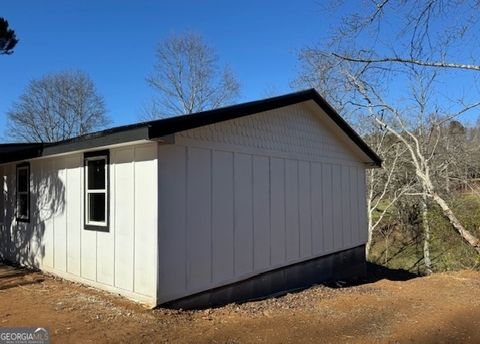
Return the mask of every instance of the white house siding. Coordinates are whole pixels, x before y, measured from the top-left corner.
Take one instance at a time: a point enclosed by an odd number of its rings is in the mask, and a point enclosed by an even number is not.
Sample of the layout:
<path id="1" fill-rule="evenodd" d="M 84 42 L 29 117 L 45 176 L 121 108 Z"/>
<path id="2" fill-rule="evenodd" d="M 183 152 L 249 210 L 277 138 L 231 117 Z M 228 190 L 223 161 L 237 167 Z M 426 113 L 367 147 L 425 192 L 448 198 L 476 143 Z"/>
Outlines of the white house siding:
<path id="1" fill-rule="evenodd" d="M 175 145 L 159 145 L 159 290 L 158 299 L 160 303 L 240 280 L 271 269 L 365 244 L 367 239 L 365 173 L 365 166 L 342 135 L 323 114 L 304 103 L 182 132 L 175 135 Z"/>
<path id="2" fill-rule="evenodd" d="M 12 206 L 15 202 L 15 180 L 16 164 L 0 166 L 0 174 L 4 179 L 3 187 L 5 191 L 0 199 L 1 209 L 2 228 L 0 232 L 0 257 L 25 265 L 34 266 L 53 273 L 125 295 L 153 305 L 156 301 L 157 270 L 157 143 L 110 149 L 110 227 L 108 232 L 95 231 L 83 229 L 84 217 L 83 213 L 84 193 L 83 153 L 30 161 L 31 181 L 31 223 L 15 223 Z"/>

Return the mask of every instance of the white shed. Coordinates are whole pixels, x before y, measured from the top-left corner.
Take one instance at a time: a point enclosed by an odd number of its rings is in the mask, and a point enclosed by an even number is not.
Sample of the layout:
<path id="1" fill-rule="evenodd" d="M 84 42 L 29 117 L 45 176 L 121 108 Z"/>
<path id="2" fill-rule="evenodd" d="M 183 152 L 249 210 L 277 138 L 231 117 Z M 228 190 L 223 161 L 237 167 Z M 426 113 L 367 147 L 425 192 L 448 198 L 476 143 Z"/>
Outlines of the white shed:
<path id="1" fill-rule="evenodd" d="M 353 130 L 313 89 L 296 93 L 204 112 L 115 128 L 52 144 L 0 144 L 0 226 L 0 259 L 38 268 L 66 278 L 118 293 L 152 306 L 163 304 L 176 307 L 198 307 L 263 296 L 335 278 L 362 274 L 365 265 L 364 247 L 367 237 L 365 169 L 381 165 L 381 161 Z"/>

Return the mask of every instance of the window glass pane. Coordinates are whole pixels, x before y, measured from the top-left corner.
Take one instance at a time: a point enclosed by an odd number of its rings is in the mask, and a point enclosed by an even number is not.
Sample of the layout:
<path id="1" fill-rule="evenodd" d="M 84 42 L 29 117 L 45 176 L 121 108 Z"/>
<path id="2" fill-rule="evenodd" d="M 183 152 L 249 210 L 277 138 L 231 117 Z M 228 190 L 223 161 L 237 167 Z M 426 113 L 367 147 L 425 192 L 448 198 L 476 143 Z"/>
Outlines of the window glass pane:
<path id="1" fill-rule="evenodd" d="M 28 183 L 29 185 L 28 178 L 28 170 L 26 169 L 18 169 L 17 172 L 18 184 L 19 192 L 27 192 L 28 190 Z"/>
<path id="2" fill-rule="evenodd" d="M 89 221 L 101 222 L 105 222 L 105 194 L 103 193 L 96 193 L 92 194 L 88 194 L 89 217 Z"/>
<path id="3" fill-rule="evenodd" d="M 4 197 L 5 197 L 4 191 L 5 185 L 5 177 L 0 175 L 0 223 L 3 223 L 4 221 L 5 207 L 5 201 Z"/>
<path id="4" fill-rule="evenodd" d="M 103 159 L 98 160 L 91 160 L 87 161 L 88 167 L 88 189 L 92 190 L 93 189 L 105 189 L 105 165 L 106 161 Z"/>
<path id="5" fill-rule="evenodd" d="M 26 218 L 28 218 L 28 195 L 26 194 L 19 194 L 17 197 L 17 217 Z"/>

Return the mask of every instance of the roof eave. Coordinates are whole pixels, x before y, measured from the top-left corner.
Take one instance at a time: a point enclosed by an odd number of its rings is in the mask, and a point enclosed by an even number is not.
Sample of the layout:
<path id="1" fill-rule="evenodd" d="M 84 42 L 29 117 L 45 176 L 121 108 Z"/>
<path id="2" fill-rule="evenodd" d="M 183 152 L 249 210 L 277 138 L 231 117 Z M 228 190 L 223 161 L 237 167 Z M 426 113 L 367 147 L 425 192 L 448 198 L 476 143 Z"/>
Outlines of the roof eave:
<path id="1" fill-rule="evenodd" d="M 315 101 L 320 108 L 324 111 L 371 160 L 376 167 L 381 167 L 382 161 L 378 155 L 373 151 L 353 129 L 320 95 L 316 90 L 311 89 L 257 101 L 250 102 L 197 113 L 193 115 L 185 115 L 113 128 L 56 143 L 36 145 L 27 149 L 0 155 L 0 163 L 4 163 L 66 153 L 76 151 L 93 149 L 117 144 L 143 140 L 158 140 L 166 136 L 182 131 L 229 120 L 275 109 L 311 100 Z"/>
<path id="2" fill-rule="evenodd" d="M 14 151 L 0 155 L 0 164 L 49 156 L 64 154 L 77 151 L 87 151 L 101 147 L 110 146 L 118 144 L 145 140 L 149 140 L 149 127 L 146 125 L 131 128 L 121 131 L 113 131 L 109 133 L 100 132 L 95 134 L 87 135 L 74 139 L 63 141 L 56 143 L 38 143 L 33 147 L 19 151 Z"/>

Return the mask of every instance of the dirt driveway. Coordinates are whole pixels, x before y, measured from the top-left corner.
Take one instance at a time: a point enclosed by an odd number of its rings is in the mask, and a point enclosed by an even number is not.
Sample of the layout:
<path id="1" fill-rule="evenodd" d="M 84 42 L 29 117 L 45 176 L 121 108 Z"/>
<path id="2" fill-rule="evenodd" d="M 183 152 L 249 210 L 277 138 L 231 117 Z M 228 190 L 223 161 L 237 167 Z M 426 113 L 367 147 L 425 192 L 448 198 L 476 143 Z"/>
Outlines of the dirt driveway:
<path id="1" fill-rule="evenodd" d="M 21 326 L 35 326 L 48 327 L 55 343 L 90 342 L 94 343 L 109 342 L 142 343 L 157 342 L 208 343 L 250 343 L 254 342 L 271 343 L 398 343 L 480 343 L 480 273 L 471 271 L 452 272 L 401 281 L 382 279 L 354 287 L 334 288 L 320 286 L 279 298 L 199 311 L 149 310 L 116 296 L 39 273 L 0 265 L 0 327 Z"/>

